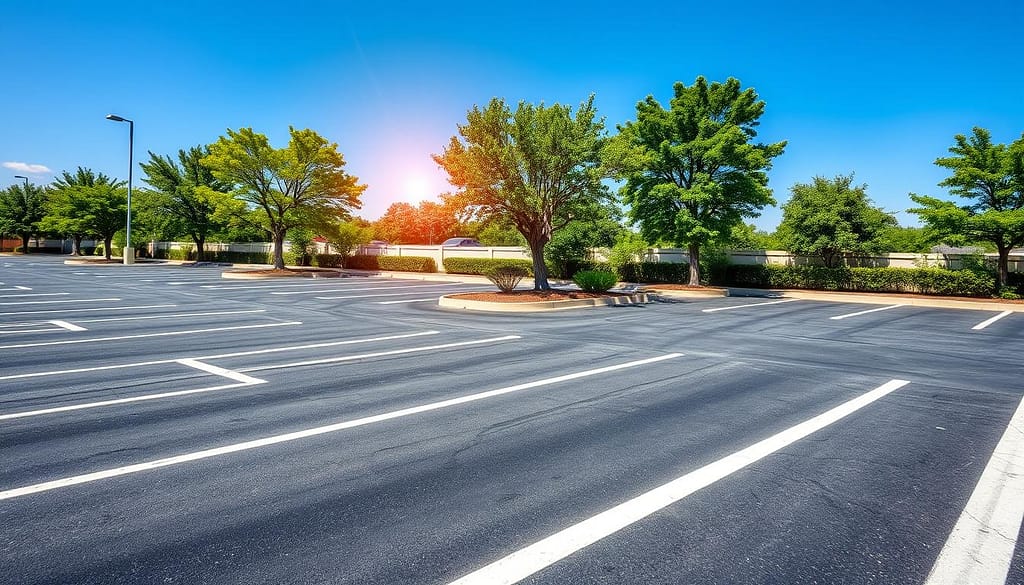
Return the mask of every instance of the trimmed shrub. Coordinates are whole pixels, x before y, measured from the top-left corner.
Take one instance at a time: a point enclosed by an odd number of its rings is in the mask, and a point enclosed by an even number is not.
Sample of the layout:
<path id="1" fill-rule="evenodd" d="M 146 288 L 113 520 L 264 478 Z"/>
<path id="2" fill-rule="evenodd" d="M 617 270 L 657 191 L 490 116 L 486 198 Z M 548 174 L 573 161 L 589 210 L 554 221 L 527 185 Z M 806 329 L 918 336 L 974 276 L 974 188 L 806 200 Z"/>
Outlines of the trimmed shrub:
<path id="1" fill-rule="evenodd" d="M 344 267 L 345 256 L 340 254 L 316 254 L 314 257 L 314 265 L 319 267 L 336 268 Z"/>
<path id="2" fill-rule="evenodd" d="M 512 292 L 524 277 L 529 276 L 529 271 L 525 267 L 514 265 L 506 265 L 493 268 L 486 274 L 487 278 L 502 292 Z"/>
<path id="3" fill-rule="evenodd" d="M 380 269 L 385 270 L 417 272 L 433 273 L 438 271 L 435 261 L 429 257 L 407 256 L 390 256 L 384 255 L 377 257 Z"/>
<path id="4" fill-rule="evenodd" d="M 673 263 L 641 262 L 639 263 L 629 263 L 622 265 L 619 271 L 619 275 L 623 281 L 645 283 L 685 283 L 689 281 L 689 263 Z"/>
<path id="5" fill-rule="evenodd" d="M 369 255 L 355 255 L 348 258 L 346 268 L 365 270 L 385 270 L 415 272 L 426 272 L 430 273 L 437 272 L 436 264 L 431 257 L 407 256 Z"/>
<path id="6" fill-rule="evenodd" d="M 936 295 L 984 297 L 991 296 L 995 290 L 995 279 L 991 274 L 962 270 L 955 271 L 937 268 L 853 268 L 845 267 L 829 268 L 816 266 L 744 265 L 731 265 L 726 270 L 726 284 L 759 288 L 789 288 L 875 292 L 916 293 Z"/>
<path id="7" fill-rule="evenodd" d="M 524 268 L 527 272 L 527 276 L 532 276 L 532 261 L 523 259 L 501 259 L 448 257 L 443 260 L 444 269 L 447 273 L 460 274 L 480 275 L 487 276 L 490 271 L 500 268 L 512 266 Z"/>
<path id="8" fill-rule="evenodd" d="M 590 292 L 604 292 L 615 286 L 618 281 L 618 276 L 612 272 L 600 271 L 580 271 L 573 276 L 573 280 L 583 291 Z"/>

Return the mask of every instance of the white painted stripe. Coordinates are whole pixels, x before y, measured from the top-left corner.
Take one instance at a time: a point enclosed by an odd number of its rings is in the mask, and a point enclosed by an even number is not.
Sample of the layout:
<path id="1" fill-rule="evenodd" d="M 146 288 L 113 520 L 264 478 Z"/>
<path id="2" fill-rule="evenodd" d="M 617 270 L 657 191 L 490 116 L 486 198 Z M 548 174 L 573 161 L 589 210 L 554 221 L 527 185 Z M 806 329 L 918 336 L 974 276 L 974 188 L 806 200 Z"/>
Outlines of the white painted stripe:
<path id="1" fill-rule="evenodd" d="M 993 323 L 1013 313 L 1010 311 L 1004 311 L 990 318 L 983 321 L 972 327 L 972 330 L 982 330 L 984 329 Z"/>
<path id="2" fill-rule="evenodd" d="M 420 302 L 431 301 L 436 301 L 438 297 L 433 297 L 429 298 L 413 299 L 401 300 L 387 301 L 379 302 L 376 304 L 386 305 L 408 303 Z"/>
<path id="3" fill-rule="evenodd" d="M 58 296 L 67 296 L 71 294 L 67 292 L 60 292 L 58 293 L 40 293 L 18 294 L 0 295 L 0 298 L 16 298 L 35 297 Z"/>
<path id="4" fill-rule="evenodd" d="M 452 582 L 450 585 L 511 585 L 590 545 L 787 446 L 841 419 L 909 383 L 902 380 L 892 380 L 879 387 L 808 420 L 651 490 L 601 513 L 554 534 Z"/>
<path id="5" fill-rule="evenodd" d="M 120 301 L 120 298 L 101 298 L 97 299 L 86 299 L 64 300 L 36 301 L 3 302 L 0 302 L 0 305 L 16 305 L 41 304 L 73 303 L 105 302 L 110 301 Z"/>
<path id="6" fill-rule="evenodd" d="M 830 317 L 831 320 L 840 320 L 852 317 L 888 310 L 905 306 L 904 304 L 896 304 L 894 305 L 886 306 L 842 315 Z"/>
<path id="7" fill-rule="evenodd" d="M 1 288 L 0 287 L 0 291 L 16 291 L 33 290 L 29 287 L 19 286 L 13 286 L 15 287 Z"/>
<path id="8" fill-rule="evenodd" d="M 46 329 L 26 329 L 22 330 L 0 331 L 0 335 L 11 335 L 15 334 L 36 333 L 63 331 L 59 328 L 48 328 Z"/>
<path id="9" fill-rule="evenodd" d="M 256 355 L 316 348 L 331 347 L 380 341 L 384 341 L 439 334 L 439 331 L 430 330 L 421 332 L 405 334 L 329 342 L 256 350 L 204 356 L 194 356 L 190 358 L 175 358 L 113 365 L 40 372 L 0 376 L 0 380 L 29 378 L 78 373 L 130 368 L 171 363 L 183 359 L 208 360 Z"/>
<path id="10" fill-rule="evenodd" d="M 475 345 L 520 339 L 522 337 L 515 335 L 506 336 L 461 342 L 392 350 L 356 355 L 342 356 L 282 364 L 257 366 L 238 369 L 243 372 L 262 371 L 276 369 L 333 363 L 348 361 L 414 353 Z"/>
<path id="11" fill-rule="evenodd" d="M 252 377 L 241 373 L 209 364 L 193 359 L 182 359 L 177 361 L 178 363 L 210 373 L 216 375 L 228 378 L 246 384 L 257 384 L 264 383 L 267 381 L 257 378 Z"/>
<path id="12" fill-rule="evenodd" d="M 319 296 L 314 298 L 320 300 L 354 299 L 365 298 L 373 298 L 386 297 L 405 296 L 421 294 L 423 293 L 417 291 L 416 292 L 396 293 L 378 293 L 362 295 L 331 296 Z M 487 287 L 490 288 L 494 287 Z"/>
<path id="13" fill-rule="evenodd" d="M 330 278 L 326 279 L 317 279 L 301 283 L 285 284 L 272 284 L 254 285 L 232 284 L 211 284 L 203 285 L 199 288 L 212 289 L 241 290 L 251 290 L 289 288 L 297 288 L 308 287 L 313 288 L 318 287 L 339 286 L 338 278 Z"/>
<path id="14" fill-rule="evenodd" d="M 263 328 L 296 325 L 302 325 L 298 320 L 287 322 L 214 328 L 178 331 L 131 335 L 60 341 L 30 343 L 0 346 L 0 349 L 9 349 L 33 347 L 97 342 L 156 337 L 161 337 L 213 332 Z"/>
<path id="15" fill-rule="evenodd" d="M 397 286 L 369 287 L 346 288 L 322 290 L 292 291 L 277 291 L 268 293 L 272 295 L 291 295 L 318 294 L 340 292 L 357 292 L 379 290 L 397 290 L 427 288 L 434 287 L 471 286 L 464 283 L 446 283 L 442 284 L 415 285 Z"/>
<path id="16" fill-rule="evenodd" d="M 737 305 L 707 309 L 703 309 L 702 312 L 708 313 L 743 308 L 767 305 L 771 305 L 796 301 L 801 299 L 782 299 L 784 300 L 771 301 Z"/>
<path id="17" fill-rule="evenodd" d="M 44 415 L 116 405 L 197 394 L 221 390 L 251 386 L 251 383 L 235 383 L 204 388 L 145 395 L 87 403 L 20 412 L 0 414 L 0 420 L 6 420 Z"/>
<path id="18" fill-rule="evenodd" d="M 925 585 L 1002 585 L 1006 582 L 1024 515 L 1024 400 L 1022 400 L 984 470 L 972 495 L 953 529 L 928 577 Z"/>
<path id="19" fill-rule="evenodd" d="M 244 310 L 194 313 L 181 313 L 158 315 L 153 315 L 111 318 L 76 320 L 82 323 L 110 322 L 119 321 L 145 320 L 171 318 L 189 318 L 203 316 L 212 316 L 259 313 L 266 313 L 265 309 L 259 309 L 255 310 Z"/>
<path id="20" fill-rule="evenodd" d="M 8 490 L 0 491 L 0 501 L 41 492 L 149 470 L 297 440 L 400 418 L 426 412 L 444 409 L 463 404 L 530 389 L 645 365 L 678 357 L 683 354 L 674 353 L 666 355 L 573 373 L 431 403 L 338 423 L 195 452 L 51 481 Z"/>
<path id="21" fill-rule="evenodd" d="M 110 311 L 119 311 L 141 309 L 164 308 L 175 307 L 178 305 L 172 304 L 162 304 L 160 305 L 134 306 L 122 307 L 111 307 L 93 308 L 71 309 L 47 310 L 12 312 L 0 312 L 0 316 L 5 315 L 38 314 L 67 313 L 85 312 Z"/>
<path id="22" fill-rule="evenodd" d="M 50 320 L 48 322 L 59 327 L 72 331 L 78 332 L 79 331 L 87 331 L 87 328 L 72 324 L 66 321 L 60 320 Z"/>
<path id="23" fill-rule="evenodd" d="M 30 287 L 22 286 L 18 285 L 20 286 L 16 286 L 13 288 L 20 290 L 32 290 L 32 288 Z"/>

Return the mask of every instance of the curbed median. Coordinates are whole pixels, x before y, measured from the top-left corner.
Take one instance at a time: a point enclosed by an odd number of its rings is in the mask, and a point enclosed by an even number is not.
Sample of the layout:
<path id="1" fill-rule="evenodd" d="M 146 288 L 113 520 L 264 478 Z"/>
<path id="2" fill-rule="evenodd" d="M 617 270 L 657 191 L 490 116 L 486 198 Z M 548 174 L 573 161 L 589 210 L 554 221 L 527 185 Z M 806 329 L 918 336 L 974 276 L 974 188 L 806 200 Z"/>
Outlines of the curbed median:
<path id="1" fill-rule="evenodd" d="M 567 310 L 592 307 L 638 305 L 648 303 L 648 297 L 646 293 L 632 293 L 634 294 L 608 295 L 585 298 L 520 301 L 512 302 L 481 300 L 470 298 L 462 294 L 445 295 L 439 298 L 438 303 L 440 307 L 453 309 L 494 312 L 537 312 Z"/>

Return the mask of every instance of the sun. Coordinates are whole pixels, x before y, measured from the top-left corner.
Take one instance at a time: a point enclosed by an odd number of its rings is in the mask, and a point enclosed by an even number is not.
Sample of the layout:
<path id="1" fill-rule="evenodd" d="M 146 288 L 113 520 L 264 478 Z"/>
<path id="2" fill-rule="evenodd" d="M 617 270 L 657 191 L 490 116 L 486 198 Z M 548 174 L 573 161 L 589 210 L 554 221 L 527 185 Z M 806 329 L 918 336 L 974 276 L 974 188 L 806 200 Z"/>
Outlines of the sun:
<path id="1" fill-rule="evenodd" d="M 431 186 L 430 182 L 426 177 L 419 175 L 411 175 L 406 178 L 403 183 L 403 197 L 410 203 L 415 204 L 431 198 L 436 194 L 431 192 Z"/>

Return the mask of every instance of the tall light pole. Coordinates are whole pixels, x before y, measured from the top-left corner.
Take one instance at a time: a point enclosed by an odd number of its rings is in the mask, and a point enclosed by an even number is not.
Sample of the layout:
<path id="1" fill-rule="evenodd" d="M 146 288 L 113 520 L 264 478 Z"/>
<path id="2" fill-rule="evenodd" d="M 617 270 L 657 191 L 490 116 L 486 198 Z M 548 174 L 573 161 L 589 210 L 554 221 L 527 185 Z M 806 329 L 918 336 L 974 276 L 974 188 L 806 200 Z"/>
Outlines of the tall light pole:
<path id="1" fill-rule="evenodd" d="M 127 209 L 126 244 L 123 250 L 123 263 L 126 265 L 134 263 L 134 249 L 131 244 L 131 204 L 132 182 L 133 160 L 133 146 L 134 124 L 133 120 L 128 119 L 112 114 L 107 114 L 106 119 L 117 122 L 127 122 L 129 125 L 129 171 L 128 176 Z"/>

